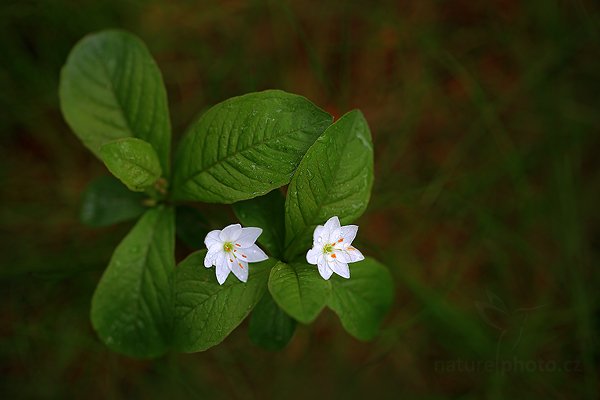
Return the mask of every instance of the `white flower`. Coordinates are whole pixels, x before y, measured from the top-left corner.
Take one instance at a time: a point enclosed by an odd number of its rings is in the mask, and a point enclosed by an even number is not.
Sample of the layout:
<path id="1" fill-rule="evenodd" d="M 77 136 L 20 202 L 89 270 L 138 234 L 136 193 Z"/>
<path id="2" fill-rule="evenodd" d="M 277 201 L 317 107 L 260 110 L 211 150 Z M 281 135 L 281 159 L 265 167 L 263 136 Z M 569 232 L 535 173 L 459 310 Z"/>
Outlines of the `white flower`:
<path id="1" fill-rule="evenodd" d="M 324 226 L 320 225 L 316 227 L 313 236 L 313 248 L 308 251 L 306 257 L 308 263 L 318 266 L 319 273 L 324 279 L 328 280 L 334 272 L 339 275 L 345 278 L 349 278 L 350 274 L 348 263 L 360 261 L 364 259 L 362 253 L 351 245 L 358 231 L 358 226 L 354 225 L 341 226 L 338 217 L 334 216 L 327 221 Z"/>
<path id="2" fill-rule="evenodd" d="M 222 286 L 231 271 L 240 281 L 246 282 L 248 278 L 248 262 L 257 262 L 267 260 L 268 256 L 254 243 L 262 232 L 261 228 L 254 227 L 242 228 L 240 224 L 234 224 L 226 227 L 222 230 L 214 230 L 208 233 L 204 241 L 208 249 L 204 262 L 204 267 L 209 268 L 216 265 L 216 274 L 217 280 Z"/>

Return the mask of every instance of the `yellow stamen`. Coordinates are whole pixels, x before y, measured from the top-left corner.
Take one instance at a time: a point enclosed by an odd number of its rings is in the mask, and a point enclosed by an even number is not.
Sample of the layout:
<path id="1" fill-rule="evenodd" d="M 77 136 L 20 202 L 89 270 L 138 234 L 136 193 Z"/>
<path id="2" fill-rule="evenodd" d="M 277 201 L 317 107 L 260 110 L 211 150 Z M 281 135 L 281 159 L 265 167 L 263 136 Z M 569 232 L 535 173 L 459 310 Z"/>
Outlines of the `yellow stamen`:
<path id="1" fill-rule="evenodd" d="M 326 244 L 323 248 L 323 253 L 326 254 L 333 252 L 333 244 Z"/>

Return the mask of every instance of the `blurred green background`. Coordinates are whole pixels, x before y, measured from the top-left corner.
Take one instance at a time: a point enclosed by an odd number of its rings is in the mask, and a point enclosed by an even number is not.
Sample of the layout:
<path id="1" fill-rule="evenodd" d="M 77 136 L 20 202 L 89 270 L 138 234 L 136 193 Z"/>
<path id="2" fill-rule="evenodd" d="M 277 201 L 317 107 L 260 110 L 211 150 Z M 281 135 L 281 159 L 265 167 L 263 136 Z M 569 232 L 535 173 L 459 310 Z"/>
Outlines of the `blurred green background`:
<path id="1" fill-rule="evenodd" d="M 599 291 L 600 205 L 600 23 L 598 3 L 584 0 L 406 1 L 152 1 L 110 0 L 3 1 L 0 8 L 0 398 L 214 398 L 218 399 L 323 398 L 389 399 L 412 398 L 590 398 L 598 398 L 600 306 Z M 346 335 L 333 312 L 325 311 L 312 326 L 300 326 L 291 344 L 279 354 L 261 350 L 248 342 L 246 321 L 221 345 L 201 354 L 168 356 L 154 361 L 137 361 L 109 352 L 96 337 L 89 322 L 90 298 L 114 247 L 132 226 L 129 222 L 111 228 L 91 229 L 78 222 L 81 192 L 92 179 L 108 172 L 78 141 L 61 118 L 57 96 L 58 72 L 72 46 L 86 33 L 109 27 L 125 28 L 144 39 L 164 75 L 176 140 L 199 112 L 231 96 L 273 87 L 301 94 L 337 116 L 352 108 L 361 108 L 371 125 L 376 151 L 376 182 L 369 209 L 360 220 L 359 248 L 389 265 L 396 282 L 396 302 L 377 340 L 365 344 Z M 233 220 L 229 206 L 202 206 L 215 228 Z M 178 256 L 190 252 L 179 244 Z"/>

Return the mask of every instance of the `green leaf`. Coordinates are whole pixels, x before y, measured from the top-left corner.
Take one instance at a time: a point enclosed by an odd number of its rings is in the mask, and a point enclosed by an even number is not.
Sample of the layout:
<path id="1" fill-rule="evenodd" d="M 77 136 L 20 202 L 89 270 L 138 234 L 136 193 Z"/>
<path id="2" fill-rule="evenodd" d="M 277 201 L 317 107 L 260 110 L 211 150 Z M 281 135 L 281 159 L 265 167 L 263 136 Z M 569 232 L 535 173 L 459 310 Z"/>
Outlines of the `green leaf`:
<path id="1" fill-rule="evenodd" d="M 331 279 L 331 294 L 328 300 L 328 307 L 334 310 L 339 317 L 344 328 L 353 336 L 361 340 L 370 340 L 377 334 L 380 324 L 392 305 L 393 299 L 393 280 L 387 268 L 370 257 L 360 262 L 350 264 L 350 279 L 345 279 L 335 275 Z"/>
<path id="2" fill-rule="evenodd" d="M 113 175 L 114 175 L 126 185 L 131 191 L 143 191 L 155 183 L 160 177 L 162 173 L 157 154 L 153 148 L 149 143 L 137 138 L 125 138 L 109 142 L 101 146 L 100 151 L 100 155 L 102 160 Z"/>
<path id="3" fill-rule="evenodd" d="M 342 224 L 347 224 L 360 216 L 367 207 L 373 181 L 373 151 L 370 132 L 366 120 L 360 111 L 355 110 L 346 114 L 335 123 L 329 127 L 308 151 L 302 160 L 291 181 L 286 200 L 286 259 L 292 260 L 310 248 L 313 232 L 316 226 L 322 224 L 334 215 L 338 216 Z"/>
<path id="4" fill-rule="evenodd" d="M 123 31 L 108 30 L 86 36 L 73 47 L 61 72 L 59 92 L 61 107 L 65 119 L 73 131 L 94 154 L 99 157 L 101 146 L 116 139 L 131 137 L 137 137 L 151 143 L 158 154 L 162 170 L 168 175 L 171 133 L 166 94 L 160 71 L 143 42 L 135 36 Z"/>
<path id="5" fill-rule="evenodd" d="M 91 315 L 92 323 L 99 336 L 109 348 L 129 356 L 145 358 L 158 356 L 164 353 L 167 349 L 170 338 L 172 316 L 171 311 L 171 285 L 174 268 L 174 214 L 172 209 L 160 207 L 148 211 L 123 240 L 116 249 L 108 267 L 104 273 L 93 297 Z"/>
<path id="6" fill-rule="evenodd" d="M 280 190 L 273 190 L 267 194 L 256 198 L 236 203 L 233 206 L 234 211 L 243 226 L 261 227 L 263 231 L 258 240 L 274 257 L 281 258 L 283 251 L 283 244 L 285 232 L 284 223 L 284 208 L 285 200 L 283 195 Z"/>
<path id="7" fill-rule="evenodd" d="M 274 299 L 283 310 L 297 320 L 303 323 L 307 324 L 313 321 L 326 304 L 327 299 L 330 291 L 330 283 L 319 275 L 317 267 L 303 263 L 291 265 L 279 261 L 271 271 L 269 279 L 269 290 Z"/>
<path id="8" fill-rule="evenodd" d="M 240 282 L 232 273 L 223 285 L 219 285 L 216 279 L 214 267 L 209 269 L 204 267 L 203 262 L 207 250 L 202 250 L 192 254 L 179 264 L 176 269 L 174 290 L 175 296 L 174 318 L 175 318 L 173 341 L 175 349 L 184 352 L 193 352 L 202 351 L 220 343 L 242 322 L 262 297 L 267 286 L 268 272 L 275 261 L 271 260 L 249 265 L 250 271 L 247 283 Z"/>
<path id="9" fill-rule="evenodd" d="M 178 200 L 193 200 L 206 202 L 229 203 L 256 197 L 287 184 L 301 159 L 307 150 L 331 122 L 332 117 L 303 97 L 276 90 L 269 90 L 229 99 L 211 108 L 192 126 L 180 145 L 176 160 L 173 188 L 173 197 Z"/>
<path id="10" fill-rule="evenodd" d="M 147 197 L 140 193 L 134 193 L 130 191 L 120 182 L 115 178 L 111 176 L 103 176 L 96 179 L 90 183 L 83 194 L 80 215 L 81 222 L 89 226 L 96 227 L 108 226 L 120 222 L 136 218 L 144 213 L 148 209 L 142 204 Z"/>
<path id="11" fill-rule="evenodd" d="M 204 247 L 204 239 L 210 230 L 208 222 L 200 211 L 193 207 L 184 205 L 176 207 L 176 234 L 184 243 L 192 249 L 200 249 Z"/>
<path id="12" fill-rule="evenodd" d="M 251 314 L 249 326 L 249 337 L 253 343 L 267 350 L 276 351 L 283 349 L 290 341 L 295 331 L 296 325 L 296 321 L 284 312 L 275 302 L 269 292 L 266 292 Z"/>

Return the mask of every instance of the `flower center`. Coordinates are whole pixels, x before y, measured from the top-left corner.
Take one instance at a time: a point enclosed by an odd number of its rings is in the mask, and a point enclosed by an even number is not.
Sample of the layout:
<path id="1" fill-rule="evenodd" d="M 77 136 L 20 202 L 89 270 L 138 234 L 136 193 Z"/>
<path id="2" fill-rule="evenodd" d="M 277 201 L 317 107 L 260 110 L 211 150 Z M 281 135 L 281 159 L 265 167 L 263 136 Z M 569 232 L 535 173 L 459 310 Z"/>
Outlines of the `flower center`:
<path id="1" fill-rule="evenodd" d="M 323 248 L 323 253 L 326 254 L 333 252 L 334 248 L 332 247 L 335 245 L 331 244 L 326 244 Z"/>
<path id="2" fill-rule="evenodd" d="M 224 251 L 227 252 L 231 252 L 233 248 L 233 244 L 230 242 L 225 242 L 223 246 Z"/>

